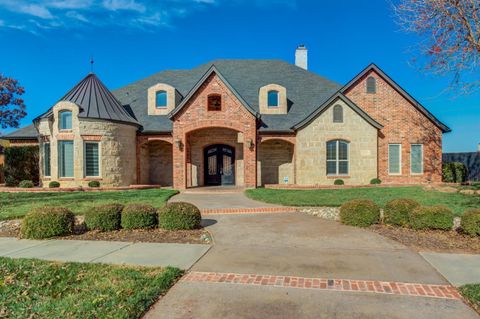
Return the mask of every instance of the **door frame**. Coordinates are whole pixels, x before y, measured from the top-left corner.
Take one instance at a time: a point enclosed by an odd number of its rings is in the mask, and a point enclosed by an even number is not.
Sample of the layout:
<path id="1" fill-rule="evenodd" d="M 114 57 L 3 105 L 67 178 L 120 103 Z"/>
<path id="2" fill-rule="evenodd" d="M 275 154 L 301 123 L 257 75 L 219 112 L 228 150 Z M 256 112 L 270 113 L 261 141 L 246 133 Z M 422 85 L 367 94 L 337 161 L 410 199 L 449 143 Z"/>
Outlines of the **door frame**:
<path id="1" fill-rule="evenodd" d="M 204 186 L 219 186 L 236 185 L 236 152 L 235 147 L 227 144 L 211 144 L 204 147 L 203 152 L 203 166 L 204 175 L 203 182 Z M 208 150 L 213 147 L 217 147 L 217 153 L 216 151 L 217 159 L 217 170 L 219 169 L 219 165 L 223 165 L 222 157 L 223 153 L 220 148 L 226 147 L 232 150 L 232 162 L 233 176 L 233 180 L 232 184 L 228 184 L 222 185 L 222 179 L 220 174 L 220 180 L 219 184 L 208 184 L 208 158 L 207 154 Z M 218 149 L 220 149 L 220 154 L 218 150 Z"/>

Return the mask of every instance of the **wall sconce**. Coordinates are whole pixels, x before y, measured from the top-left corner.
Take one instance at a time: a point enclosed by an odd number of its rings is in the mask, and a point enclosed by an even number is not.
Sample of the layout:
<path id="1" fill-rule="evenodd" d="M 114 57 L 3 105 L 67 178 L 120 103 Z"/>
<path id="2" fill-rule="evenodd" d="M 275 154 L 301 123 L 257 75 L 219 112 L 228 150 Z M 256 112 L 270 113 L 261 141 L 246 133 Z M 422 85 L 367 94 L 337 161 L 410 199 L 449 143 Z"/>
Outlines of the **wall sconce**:
<path id="1" fill-rule="evenodd" d="M 175 141 L 175 145 L 178 149 L 182 149 L 183 145 L 182 141 L 180 140 L 182 139 L 177 138 Z"/>
<path id="2" fill-rule="evenodd" d="M 252 139 L 250 138 L 248 139 L 247 140 L 247 146 L 248 148 L 252 148 L 254 144 Z"/>

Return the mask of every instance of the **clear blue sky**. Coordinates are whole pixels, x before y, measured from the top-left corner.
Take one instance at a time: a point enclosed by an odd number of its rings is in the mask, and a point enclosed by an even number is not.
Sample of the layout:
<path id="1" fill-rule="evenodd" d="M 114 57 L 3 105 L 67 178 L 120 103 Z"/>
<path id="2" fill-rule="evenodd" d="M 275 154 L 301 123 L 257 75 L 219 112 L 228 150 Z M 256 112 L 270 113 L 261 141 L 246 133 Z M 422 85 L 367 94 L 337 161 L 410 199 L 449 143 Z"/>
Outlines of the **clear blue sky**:
<path id="1" fill-rule="evenodd" d="M 47 109 L 89 72 L 89 59 L 92 54 L 95 60 L 95 72 L 110 89 L 115 89 L 165 69 L 186 69 L 219 58 L 275 58 L 293 62 L 295 47 L 301 43 L 309 48 L 309 70 L 344 84 L 371 62 L 375 63 L 430 110 L 438 118 L 452 128 L 453 132 L 444 135 L 444 151 L 473 151 L 480 142 L 480 94 L 454 98 L 442 92 L 449 82 L 448 78 L 432 78 L 421 73 L 409 64 L 411 57 L 410 51 L 416 40 L 415 36 L 402 33 L 394 22 L 388 0 L 301 1 L 289 0 L 175 0 L 154 1 L 133 0 L 0 0 L 0 72 L 18 79 L 28 92 L 24 95 L 29 115 L 22 121 L 22 125 L 30 124 L 33 118 Z"/>

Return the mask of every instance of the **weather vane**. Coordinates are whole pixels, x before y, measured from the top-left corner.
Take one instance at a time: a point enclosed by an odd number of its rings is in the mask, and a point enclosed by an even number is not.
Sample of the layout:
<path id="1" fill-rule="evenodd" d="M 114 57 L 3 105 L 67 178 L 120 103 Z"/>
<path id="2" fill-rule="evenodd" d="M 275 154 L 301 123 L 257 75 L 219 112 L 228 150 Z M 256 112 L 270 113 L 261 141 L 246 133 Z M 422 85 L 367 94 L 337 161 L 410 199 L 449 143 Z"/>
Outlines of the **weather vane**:
<path id="1" fill-rule="evenodd" d="M 93 70 L 94 60 L 92 55 L 90 58 L 90 63 L 91 73 L 93 73 Z"/>

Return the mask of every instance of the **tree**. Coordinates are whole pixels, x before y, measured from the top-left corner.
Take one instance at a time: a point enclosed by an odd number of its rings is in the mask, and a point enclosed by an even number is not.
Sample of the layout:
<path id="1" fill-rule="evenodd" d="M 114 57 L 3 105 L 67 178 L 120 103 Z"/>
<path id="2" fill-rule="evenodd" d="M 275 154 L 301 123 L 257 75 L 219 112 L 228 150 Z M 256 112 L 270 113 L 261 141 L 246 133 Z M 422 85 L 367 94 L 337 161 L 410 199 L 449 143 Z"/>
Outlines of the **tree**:
<path id="1" fill-rule="evenodd" d="M 420 57 L 415 58 L 416 62 L 420 60 L 424 71 L 436 75 L 452 75 L 452 80 L 450 88 L 459 93 L 464 94 L 479 89 L 480 83 L 479 69 L 480 51 L 480 0 L 400 0 L 399 5 L 393 5 L 397 21 L 404 31 L 419 35 L 421 40 L 418 46 Z"/>
<path id="2" fill-rule="evenodd" d="M 25 92 L 24 88 L 19 85 L 18 80 L 11 78 L 3 76 L 3 74 L 0 74 L 0 127 L 4 129 L 8 127 L 12 127 L 17 128 L 21 119 L 26 116 L 24 100 L 19 97 Z"/>

